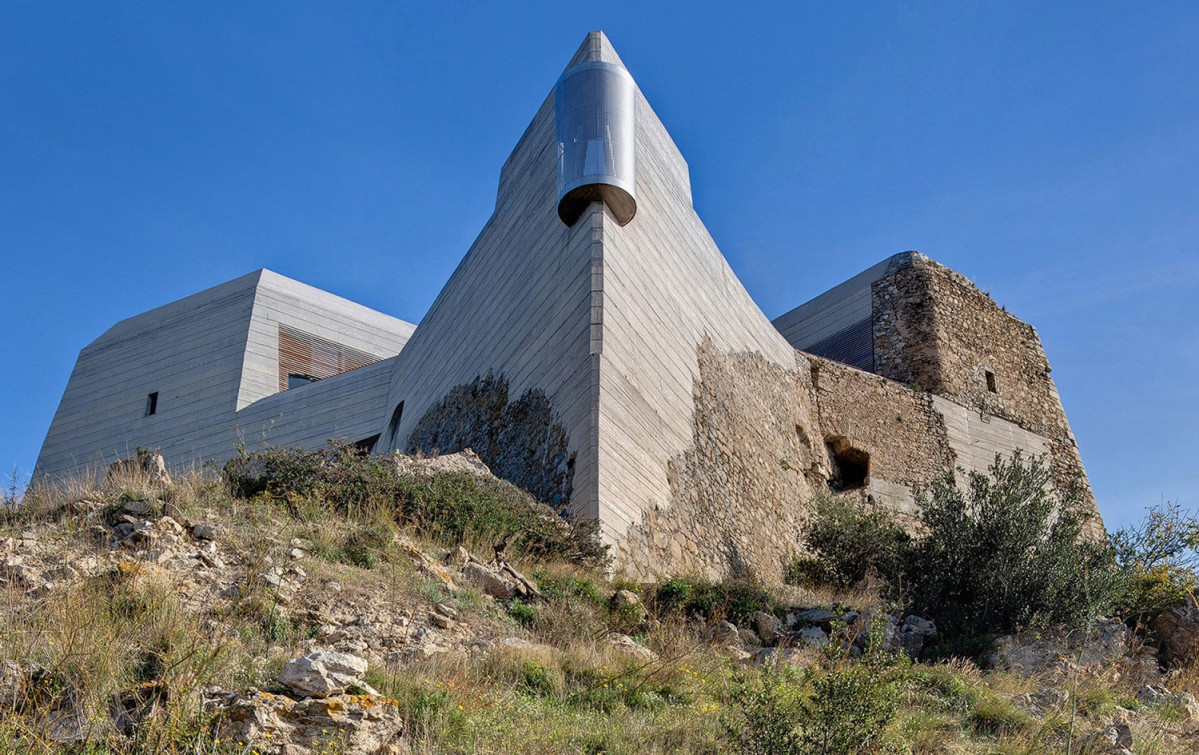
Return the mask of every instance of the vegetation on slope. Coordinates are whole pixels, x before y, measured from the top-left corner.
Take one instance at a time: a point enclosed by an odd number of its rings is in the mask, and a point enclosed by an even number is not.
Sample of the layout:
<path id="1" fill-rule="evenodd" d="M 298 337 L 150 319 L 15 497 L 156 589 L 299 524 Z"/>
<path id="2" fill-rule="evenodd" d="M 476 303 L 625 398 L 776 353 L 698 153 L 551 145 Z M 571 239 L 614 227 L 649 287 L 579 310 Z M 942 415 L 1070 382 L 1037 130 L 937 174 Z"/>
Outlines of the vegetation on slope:
<path id="1" fill-rule="evenodd" d="M 900 601 L 918 595 L 931 613 L 955 589 L 947 569 L 922 586 L 911 572 L 937 531 L 932 518 L 910 543 L 875 513 L 824 501 L 811 533 L 816 554 L 826 548 L 830 571 L 793 570 L 807 579 L 804 587 L 722 584 L 682 575 L 654 586 L 610 580 L 593 529 L 564 526 L 506 484 L 461 472 L 399 476 L 386 458 L 361 456 L 342 448 L 317 453 L 271 450 L 220 480 L 209 472 L 160 487 L 133 475 L 53 493 L 33 491 L 0 522 L 0 549 L 5 560 L 0 648 L 4 661 L 40 670 L 19 700 L 6 699 L 0 682 L 0 752 L 266 752 L 262 742 L 217 741 L 204 697 L 208 688 L 274 690 L 282 663 L 317 646 L 358 643 L 373 660 L 365 681 L 398 703 L 406 720 L 404 745 L 415 753 L 657 753 L 1062 752 L 1104 752 L 1090 734 L 1118 722 L 1130 725 L 1137 754 L 1195 751 L 1195 725 L 1182 710 L 1137 702 L 1138 680 L 1100 665 L 1069 677 L 980 670 L 973 660 L 914 661 L 888 644 L 886 620 Z M 1161 609 L 1189 583 L 1186 515 L 1166 510 L 1166 518 L 1119 537 L 1115 554 L 1086 566 L 1126 577 L 1079 613 L 1039 610 L 1012 620 L 1022 625 L 1092 614 L 1105 604 L 1141 618 Z M 744 628 L 763 615 L 779 618 L 815 606 L 876 617 L 861 645 L 853 641 L 860 630 L 834 618 L 826 646 L 782 645 L 749 661 L 707 637 L 727 619 Z M 450 586 L 412 555 L 415 548 L 436 557 L 461 545 L 485 557 L 507 540 L 506 557 L 540 588 L 541 600 L 495 600 L 467 582 Z M 187 532 L 134 546 L 113 543 L 113 534 L 147 502 L 156 531 L 168 532 L 167 518 L 212 526 L 212 545 Z M 70 745 L 53 742 L 50 729 L 65 696 L 75 698 L 94 723 L 92 741 Z M 108 727 L 112 702 L 131 690 L 153 690 L 154 709 L 121 734 Z M 959 517 L 987 516 L 969 492 L 933 488 L 929 503 L 957 507 Z M 1199 674 L 1188 665 L 1159 678 L 1175 692 L 1199 691 Z M 428 623 L 436 606 L 450 608 L 457 622 L 445 631 Z M 326 732 L 314 752 L 342 752 L 338 732 Z M 960 576 L 983 598 L 996 583 Z M 1024 545 L 1025 551 L 1058 541 L 1044 531 Z M 937 547 L 981 548 L 958 537 Z M 190 553 L 204 553 L 215 566 L 196 567 Z M 49 575 L 54 563 L 71 566 L 75 574 Z M 1001 474 L 986 496 L 1008 488 Z M 1054 591 L 1031 598 L 1053 606 Z"/>

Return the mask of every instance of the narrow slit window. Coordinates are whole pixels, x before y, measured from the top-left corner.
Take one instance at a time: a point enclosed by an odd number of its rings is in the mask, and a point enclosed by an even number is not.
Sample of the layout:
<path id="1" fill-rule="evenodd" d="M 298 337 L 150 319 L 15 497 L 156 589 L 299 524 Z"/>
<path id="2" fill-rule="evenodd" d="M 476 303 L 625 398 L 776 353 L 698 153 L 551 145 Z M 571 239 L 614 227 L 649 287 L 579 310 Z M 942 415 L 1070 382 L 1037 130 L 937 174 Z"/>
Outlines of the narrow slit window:
<path id="1" fill-rule="evenodd" d="M 399 432 L 404 406 L 404 401 L 400 401 L 394 409 L 387 428 L 387 446 L 381 449 L 386 452 L 398 451 Z"/>
<path id="2" fill-rule="evenodd" d="M 159 392 L 153 392 L 148 394 L 146 406 L 145 416 L 155 415 L 157 411 Z"/>
<path id="3" fill-rule="evenodd" d="M 998 393 L 996 373 L 989 371 L 985 371 L 985 377 L 987 390 L 992 393 Z"/>

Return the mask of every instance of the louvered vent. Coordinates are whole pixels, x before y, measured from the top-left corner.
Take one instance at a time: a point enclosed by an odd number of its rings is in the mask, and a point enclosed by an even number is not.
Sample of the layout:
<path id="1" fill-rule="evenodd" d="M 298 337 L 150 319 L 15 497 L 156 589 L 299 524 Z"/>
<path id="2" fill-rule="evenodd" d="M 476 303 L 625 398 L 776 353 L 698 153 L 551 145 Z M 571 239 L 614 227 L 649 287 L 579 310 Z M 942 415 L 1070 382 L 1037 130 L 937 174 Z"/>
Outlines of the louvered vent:
<path id="1" fill-rule="evenodd" d="M 380 361 L 380 357 L 301 331 L 288 325 L 279 324 L 279 391 L 339 374 Z"/>
<path id="2" fill-rule="evenodd" d="M 802 350 L 812 354 L 846 364 L 870 372 L 874 372 L 873 343 L 873 321 L 871 317 L 867 317 Z"/>

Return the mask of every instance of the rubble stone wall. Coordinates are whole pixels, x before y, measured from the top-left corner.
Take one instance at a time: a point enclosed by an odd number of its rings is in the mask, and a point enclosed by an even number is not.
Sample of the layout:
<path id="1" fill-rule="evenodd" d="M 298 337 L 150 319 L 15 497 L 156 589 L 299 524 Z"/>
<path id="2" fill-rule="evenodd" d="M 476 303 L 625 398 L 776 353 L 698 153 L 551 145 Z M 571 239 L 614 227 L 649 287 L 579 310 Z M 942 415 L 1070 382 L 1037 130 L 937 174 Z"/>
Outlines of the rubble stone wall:
<path id="1" fill-rule="evenodd" d="M 668 506 L 647 510 L 619 543 L 616 552 L 618 568 L 641 579 L 663 578 L 675 574 L 695 574 L 712 578 L 753 576 L 770 581 L 781 581 L 783 558 L 796 550 L 808 500 L 815 487 L 827 478 L 827 464 L 807 370 L 781 368 L 755 353 L 722 353 L 706 341 L 699 349 L 699 377 L 694 386 L 694 413 L 692 447 L 669 464 L 668 474 L 671 499 Z"/>
<path id="2" fill-rule="evenodd" d="M 827 486 L 833 463 L 825 443 L 837 437 L 870 455 L 870 475 L 863 488 L 843 493 L 910 514 L 911 486 L 924 484 L 953 468 L 945 423 L 930 396 L 851 367 L 797 352 L 794 369 L 781 368 L 755 353 L 725 353 L 706 342 L 699 348 L 700 377 L 694 385 L 693 446 L 669 465 L 670 505 L 648 511 L 616 546 L 617 567 L 633 578 L 652 579 L 692 573 L 710 578 L 753 577 L 769 582 L 781 581 L 783 565 L 798 549 L 813 495 Z"/>
<path id="3" fill-rule="evenodd" d="M 1047 440 L 1055 483 L 1061 490 L 1074 482 L 1082 483 L 1085 502 L 1098 515 L 1078 450 L 1050 372 L 1049 362 L 1035 329 L 1004 310 L 963 276 L 916 252 L 898 256 L 886 275 L 872 286 L 876 372 L 888 378 L 941 396 L 984 415 L 1004 419 Z"/>

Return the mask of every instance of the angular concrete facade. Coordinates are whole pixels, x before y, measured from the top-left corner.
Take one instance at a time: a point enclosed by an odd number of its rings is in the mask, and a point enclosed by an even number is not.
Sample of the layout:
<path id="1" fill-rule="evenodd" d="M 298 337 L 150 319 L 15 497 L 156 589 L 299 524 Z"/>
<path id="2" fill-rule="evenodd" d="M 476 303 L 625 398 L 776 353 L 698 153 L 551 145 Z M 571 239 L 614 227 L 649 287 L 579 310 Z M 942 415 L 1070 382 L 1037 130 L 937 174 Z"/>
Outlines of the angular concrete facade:
<path id="1" fill-rule="evenodd" d="M 376 364 L 281 392 L 279 339 L 281 326 L 306 334 L 318 345 L 332 344 L 369 355 L 374 363 L 395 356 L 413 332 L 413 325 L 268 271 L 261 270 L 118 323 L 81 351 L 38 458 L 34 479 L 51 480 L 92 471 L 133 453 L 137 447 L 159 448 L 175 467 L 224 460 L 235 454 L 237 445 L 320 445 L 331 439 L 358 441 L 373 433 L 385 394 L 388 363 Z"/>
<path id="2" fill-rule="evenodd" d="M 913 489 L 957 468 L 978 469 L 1016 449 L 1047 454 L 1061 483 L 1084 472 L 1034 330 L 997 307 L 962 277 L 915 253 L 898 254 L 771 323 L 748 295 L 693 209 L 687 164 L 635 83 L 631 110 L 594 104 L 594 117 L 622 119 L 567 144 L 551 90 L 501 170 L 495 211 L 417 328 L 263 271 L 121 323 L 83 351 L 39 459 L 38 474 L 62 474 L 78 463 L 108 460 L 136 445 L 161 447 L 171 463 L 230 457 L 238 440 L 313 447 L 331 438 L 375 443 L 376 451 L 450 452 L 471 446 L 498 473 L 563 511 L 598 518 L 622 569 L 642 578 L 682 571 L 777 578 L 784 558 L 797 547 L 809 497 L 821 486 L 910 513 Z M 285 392 L 283 360 L 303 360 L 311 340 L 313 352 L 339 347 L 338 368 L 376 361 Z M 592 31 L 567 66 L 563 80 L 582 72 L 628 77 L 605 35 Z M 589 102 L 569 102 L 574 120 L 591 118 Z M 162 410 L 145 417 L 147 394 L 157 390 Z M 570 157 L 571 182 L 564 193 L 564 161 Z"/>

